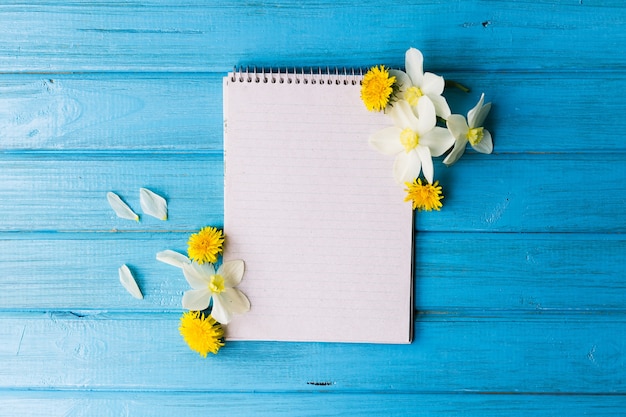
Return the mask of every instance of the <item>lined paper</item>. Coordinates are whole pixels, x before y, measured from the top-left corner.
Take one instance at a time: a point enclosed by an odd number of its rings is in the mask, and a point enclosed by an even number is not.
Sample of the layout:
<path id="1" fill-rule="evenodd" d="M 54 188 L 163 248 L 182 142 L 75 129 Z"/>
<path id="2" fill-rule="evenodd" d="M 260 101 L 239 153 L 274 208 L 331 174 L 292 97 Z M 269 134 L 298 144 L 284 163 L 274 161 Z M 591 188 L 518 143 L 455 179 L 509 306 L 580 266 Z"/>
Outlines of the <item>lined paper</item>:
<path id="1" fill-rule="evenodd" d="M 225 259 L 243 259 L 247 268 L 240 288 L 251 301 L 250 312 L 229 322 L 226 332 L 228 340 L 250 340 L 409 343 L 412 336 L 412 268 L 413 214 L 410 204 L 403 202 L 405 191 L 392 180 L 392 160 L 371 149 L 368 144 L 370 134 L 391 124 L 384 115 L 367 112 L 359 97 L 360 84 L 334 82 L 335 76 L 315 76 L 317 83 L 242 82 L 232 80 L 230 75 L 224 78 L 225 172 Z"/>

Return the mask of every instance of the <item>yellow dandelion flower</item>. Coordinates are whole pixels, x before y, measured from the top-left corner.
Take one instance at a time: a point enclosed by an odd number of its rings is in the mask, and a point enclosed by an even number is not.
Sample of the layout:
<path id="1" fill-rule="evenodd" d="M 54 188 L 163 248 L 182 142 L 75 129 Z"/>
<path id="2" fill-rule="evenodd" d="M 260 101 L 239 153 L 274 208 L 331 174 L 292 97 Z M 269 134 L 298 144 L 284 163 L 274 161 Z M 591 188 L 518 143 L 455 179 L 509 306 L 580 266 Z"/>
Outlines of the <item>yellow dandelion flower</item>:
<path id="1" fill-rule="evenodd" d="M 188 254 L 190 258 L 200 264 L 207 262 L 212 263 L 217 263 L 217 256 L 222 253 L 223 249 L 224 237 L 223 231 L 214 227 L 204 227 L 197 233 L 191 235 L 188 241 Z"/>
<path id="2" fill-rule="evenodd" d="M 380 111 L 384 110 L 391 99 L 394 92 L 394 84 L 396 80 L 396 76 L 390 76 L 389 71 L 383 66 L 373 66 L 363 77 L 361 89 L 361 98 L 366 107 L 369 111 Z"/>
<path id="3" fill-rule="evenodd" d="M 414 209 L 429 211 L 435 210 L 439 211 L 442 206 L 441 199 L 443 199 L 442 188 L 436 180 L 434 184 L 422 183 L 421 179 L 417 179 L 410 183 L 405 183 L 407 195 L 403 201 L 412 201 L 413 210 Z"/>
<path id="4" fill-rule="evenodd" d="M 184 313 L 180 320 L 179 332 L 191 350 L 198 352 L 202 357 L 206 357 L 209 352 L 217 354 L 220 348 L 224 346 L 224 331 L 221 325 L 210 315 L 204 316 L 200 311 L 190 311 Z"/>

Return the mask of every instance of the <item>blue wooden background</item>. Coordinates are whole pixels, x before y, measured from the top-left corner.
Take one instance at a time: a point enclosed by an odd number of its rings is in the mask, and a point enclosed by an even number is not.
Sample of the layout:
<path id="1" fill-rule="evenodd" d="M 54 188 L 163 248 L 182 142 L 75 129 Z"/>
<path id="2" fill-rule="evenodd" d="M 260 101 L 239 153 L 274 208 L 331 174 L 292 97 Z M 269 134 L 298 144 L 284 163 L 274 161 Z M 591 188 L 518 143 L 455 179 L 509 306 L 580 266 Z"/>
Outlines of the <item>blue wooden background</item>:
<path id="1" fill-rule="evenodd" d="M 626 137 L 626 4 L 621 0 L 433 1 L 302 1 L 98 0 L 34 1 L 2 0 L 0 11 L 0 416 L 410 415 L 427 416 L 607 416 L 626 415 L 626 276 L 623 265 L 626 252 Z M 203 360 L 189 350 L 177 333 L 181 293 L 188 287 L 177 270 L 155 261 L 155 252 L 168 248 L 185 251 L 188 234 L 203 226 L 223 223 L 222 76 L 236 64 L 278 67 L 364 67 L 375 64 L 402 66 L 404 51 L 411 45 L 424 51 L 427 69 L 472 87 L 472 94 L 451 93 L 450 102 L 458 112 L 469 110 L 483 90 L 494 106 L 486 125 L 495 135 L 495 153 L 487 157 L 470 152 L 453 168 L 436 165 L 437 175 L 447 194 L 442 212 L 417 214 L 415 259 L 416 339 L 410 346 L 300 343 L 230 343 L 217 355 Z M 148 187 L 168 198 L 171 218 L 166 223 L 145 216 L 140 224 L 116 218 L 106 202 L 106 191 L 115 191 L 137 209 L 139 187 Z M 127 262 L 146 295 L 143 301 L 133 299 L 118 283 L 117 268 Z"/>

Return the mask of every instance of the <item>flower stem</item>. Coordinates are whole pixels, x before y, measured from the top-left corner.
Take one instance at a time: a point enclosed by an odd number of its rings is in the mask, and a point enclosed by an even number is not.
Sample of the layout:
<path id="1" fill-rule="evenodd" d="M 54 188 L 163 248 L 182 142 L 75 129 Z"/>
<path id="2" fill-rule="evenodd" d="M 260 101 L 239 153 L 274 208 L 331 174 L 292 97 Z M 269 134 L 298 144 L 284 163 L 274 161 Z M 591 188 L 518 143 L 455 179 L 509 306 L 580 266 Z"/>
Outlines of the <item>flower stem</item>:
<path id="1" fill-rule="evenodd" d="M 448 88 L 457 88 L 466 93 L 468 93 L 471 91 L 470 88 L 467 87 L 455 81 L 451 80 L 445 80 L 445 87 Z"/>

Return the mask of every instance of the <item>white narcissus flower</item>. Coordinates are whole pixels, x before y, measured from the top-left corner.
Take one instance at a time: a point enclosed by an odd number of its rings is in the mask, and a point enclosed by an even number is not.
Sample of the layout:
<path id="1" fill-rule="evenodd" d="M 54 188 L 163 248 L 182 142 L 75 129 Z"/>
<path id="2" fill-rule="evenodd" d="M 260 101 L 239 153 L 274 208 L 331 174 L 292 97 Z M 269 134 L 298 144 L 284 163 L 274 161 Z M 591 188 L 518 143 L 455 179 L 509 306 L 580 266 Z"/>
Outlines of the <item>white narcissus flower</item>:
<path id="1" fill-rule="evenodd" d="M 225 262 L 215 271 L 213 265 L 208 263 L 200 264 L 193 262 L 182 266 L 183 272 L 187 281 L 193 289 L 185 292 L 183 296 L 182 303 L 184 308 L 193 311 L 201 311 L 207 309 L 212 298 L 213 304 L 211 314 L 219 323 L 226 324 L 230 321 L 234 315 L 246 313 L 250 308 L 250 303 L 247 297 L 235 287 L 240 283 L 244 273 L 244 260 L 233 260 Z"/>
<path id="2" fill-rule="evenodd" d="M 493 151 L 493 141 L 490 132 L 483 128 L 482 125 L 491 108 L 491 102 L 483 106 L 484 98 L 484 92 L 478 103 L 468 113 L 467 120 L 461 115 L 451 115 L 447 120 L 447 126 L 452 135 L 455 139 L 454 147 L 448 156 L 442 161 L 448 166 L 453 164 L 462 156 L 465 151 L 468 141 L 473 149 L 480 153 L 489 154 Z"/>
<path id="3" fill-rule="evenodd" d="M 395 126 L 383 129 L 373 134 L 370 138 L 369 142 L 371 146 L 380 152 L 387 155 L 396 155 L 393 170 L 395 180 L 400 184 L 411 182 L 420 175 L 420 171 L 424 171 L 424 177 L 429 183 L 433 183 L 434 170 L 432 156 L 440 156 L 453 145 L 454 139 L 447 129 L 436 126 L 436 117 L 434 105 L 430 100 L 421 100 L 417 103 L 419 118 L 415 115 L 406 101 L 398 101 L 388 112 L 394 122 Z"/>
<path id="4" fill-rule="evenodd" d="M 397 70 L 390 70 L 389 74 L 396 77 L 396 83 L 399 88 L 398 98 L 406 100 L 419 115 L 419 110 L 417 105 L 422 98 L 426 97 L 433 103 L 436 110 L 436 115 L 446 120 L 451 113 L 448 103 L 442 95 L 445 85 L 443 77 L 437 75 L 429 72 L 424 73 L 423 68 L 423 55 L 418 49 L 410 48 L 405 55 L 405 72 Z"/>

